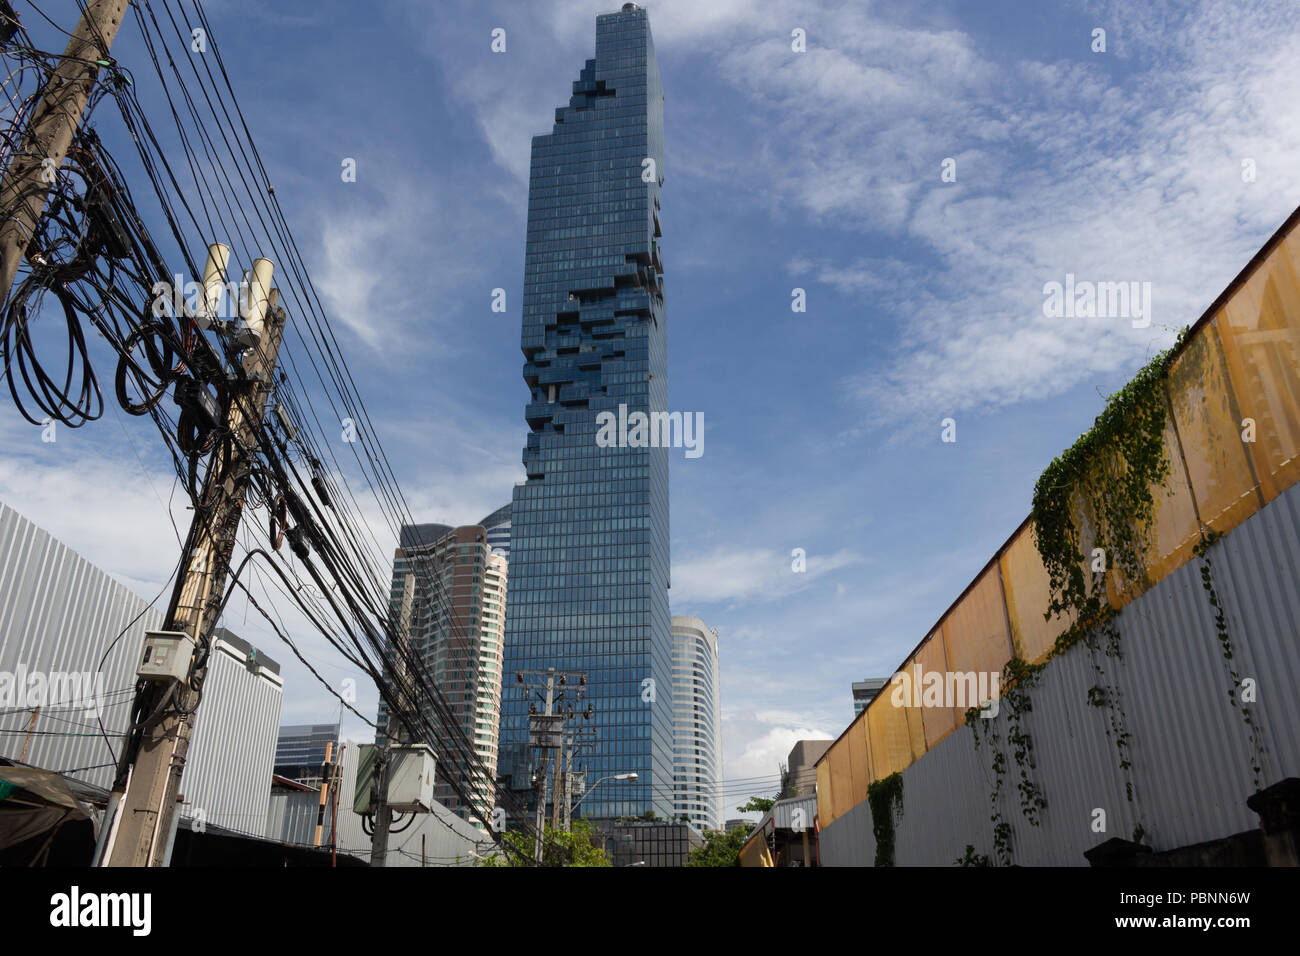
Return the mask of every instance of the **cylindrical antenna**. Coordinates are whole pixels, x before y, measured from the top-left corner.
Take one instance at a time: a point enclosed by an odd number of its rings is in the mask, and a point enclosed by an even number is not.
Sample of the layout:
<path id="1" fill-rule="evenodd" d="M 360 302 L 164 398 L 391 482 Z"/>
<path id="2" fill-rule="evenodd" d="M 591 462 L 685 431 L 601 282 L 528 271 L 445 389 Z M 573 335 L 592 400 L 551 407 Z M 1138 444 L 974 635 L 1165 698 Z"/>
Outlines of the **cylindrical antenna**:
<path id="1" fill-rule="evenodd" d="M 231 250 L 229 246 L 219 243 L 209 245 L 203 276 L 203 309 L 195 319 L 201 329 L 210 329 L 217 319 Z"/>
<path id="2" fill-rule="evenodd" d="M 248 345 L 260 341 L 263 331 L 268 299 L 272 285 L 274 266 L 270 259 L 256 258 L 253 263 L 247 286 L 244 319 L 244 326 L 241 337 Z"/>

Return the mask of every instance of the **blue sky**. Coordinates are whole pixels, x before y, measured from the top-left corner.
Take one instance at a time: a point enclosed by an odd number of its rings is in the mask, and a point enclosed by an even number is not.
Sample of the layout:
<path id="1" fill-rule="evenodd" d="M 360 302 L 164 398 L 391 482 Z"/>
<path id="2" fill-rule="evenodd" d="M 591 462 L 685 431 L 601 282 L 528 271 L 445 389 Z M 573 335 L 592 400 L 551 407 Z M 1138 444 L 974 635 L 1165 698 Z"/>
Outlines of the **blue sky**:
<path id="1" fill-rule="evenodd" d="M 663 206 L 671 409 L 705 414 L 704 457 L 671 457 L 673 609 L 720 628 L 726 777 L 772 775 L 796 738 L 837 735 L 851 719 L 850 682 L 890 673 L 1026 514 L 1039 471 L 1093 421 L 1108 394 L 1198 316 L 1300 200 L 1294 156 L 1300 148 L 1300 40 L 1290 3 L 854 3 L 664 0 L 648 4 L 665 90 L 666 161 Z M 416 518 L 465 524 L 509 501 L 525 437 L 519 327 L 530 136 L 545 132 L 594 46 L 595 15 L 618 6 L 572 2 L 266 4 L 227 0 L 205 5 L 254 135 Z M 152 427 L 116 414 L 48 445 L 0 401 L 0 497 L 147 597 L 155 595 L 176 560 L 175 536 L 165 506 L 172 485 Z M 1042 286 L 1070 274 L 1099 281 L 1150 281 L 1155 315 L 1148 329 L 1121 319 L 1046 318 Z M 297 663 L 288 660 L 284 723 L 328 720 L 338 709 Z M 236 598 L 225 623 L 282 660 L 290 657 Z M 136 28 L 129 22 L 113 51 L 151 95 Z M 303 627 L 304 647 L 333 680 L 349 670 Z M 956 419 L 957 442 L 940 442 L 941 420 Z M 806 549 L 807 573 L 791 571 L 791 549 Z M 100 130 L 111 142 L 118 121 L 106 105 Z M 507 313 L 490 311 L 495 287 L 507 289 Z M 507 52 L 491 53 L 491 31 L 506 29 Z M 357 183 L 341 181 L 342 159 L 356 159 Z M 791 312 L 793 288 L 806 289 L 807 312 Z M 791 51 L 793 29 L 806 31 L 807 52 Z M 943 159 L 955 159 L 957 181 L 941 181 Z M 1106 30 L 1106 53 L 1092 52 L 1094 28 Z M 1256 180 L 1243 183 L 1242 160 L 1254 160 Z"/>

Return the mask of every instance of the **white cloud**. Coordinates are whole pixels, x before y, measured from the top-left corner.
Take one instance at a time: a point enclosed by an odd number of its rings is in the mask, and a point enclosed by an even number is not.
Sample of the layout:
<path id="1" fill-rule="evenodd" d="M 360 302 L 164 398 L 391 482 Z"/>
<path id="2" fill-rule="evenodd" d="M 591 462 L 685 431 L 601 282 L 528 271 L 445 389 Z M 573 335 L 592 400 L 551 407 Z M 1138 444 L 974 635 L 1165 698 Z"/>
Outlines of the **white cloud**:
<path id="1" fill-rule="evenodd" d="M 673 561 L 671 597 L 675 607 L 707 603 L 749 599 L 770 600 L 786 597 L 802 589 L 820 577 L 863 560 L 860 556 L 845 550 L 826 555 L 806 554 L 806 571 L 796 572 L 792 567 L 794 559 L 789 551 L 783 552 L 772 549 L 738 549 L 723 545 L 709 552 Z"/>
<path id="2" fill-rule="evenodd" d="M 1286 158 L 1300 148 L 1300 82 L 1293 71 L 1300 40 L 1270 5 L 1258 20 L 1206 3 L 1184 33 L 1165 33 L 1169 11 L 1151 21 L 1161 28 L 1128 30 L 1128 49 L 1157 47 L 1161 65 L 1140 76 L 1115 72 L 1106 60 L 1012 63 L 995 69 L 962 34 L 897 29 L 857 12 L 825 12 L 826 56 L 791 57 L 770 39 L 740 46 L 723 62 L 723 73 L 772 119 L 753 153 L 765 188 L 754 192 L 786 207 L 793 200 L 813 222 L 909 244 L 923 254 L 901 259 L 850 255 L 846 261 L 795 256 L 792 266 L 902 323 L 886 358 L 844 384 L 873 424 L 1026 401 L 1057 393 L 1094 374 L 1130 368 L 1196 318 L 1300 198 L 1300 184 Z M 1069 273 L 1096 280 L 1152 282 L 1155 316 L 1148 330 L 1122 320 L 1065 321 L 1042 316 L 1042 284 Z M 958 182 L 941 183 L 939 162 L 948 155 L 957 158 Z M 1243 184 L 1239 163 L 1246 155 L 1257 160 L 1259 182 Z M 1108 4 L 1115 21 L 1132 26 L 1134 7 Z M 883 49 L 890 53 L 883 61 L 863 54 Z"/>
<path id="3" fill-rule="evenodd" d="M 182 489 L 173 490 L 175 474 L 148 451 L 151 427 L 123 429 L 110 419 L 120 414 L 110 408 L 102 419 L 75 430 L 57 425 L 54 443 L 42 442 L 42 429 L 19 423 L 15 414 L 6 413 L 0 424 L 0 441 L 6 452 L 0 459 L 0 500 L 142 597 L 153 599 L 176 566 L 181 547 L 175 528 L 184 534 L 189 524 L 188 497 Z"/>
<path id="4" fill-rule="evenodd" d="M 779 789 L 780 766 L 785 764 L 792 748 L 799 740 L 832 739 L 840 732 L 829 730 L 836 725 L 822 721 L 819 715 L 786 713 L 772 714 L 743 712 L 724 717 L 724 778 L 730 782 L 724 794 L 723 814 L 726 819 L 737 816 L 737 808 L 745 803 L 750 796 L 773 796 Z"/>
<path id="5" fill-rule="evenodd" d="M 342 323 L 385 364 L 396 364 L 410 359 L 412 355 L 446 352 L 438 332 L 465 303 L 450 294 L 481 273 L 477 257 L 482 239 L 469 234 L 472 212 L 454 191 L 432 189 L 409 175 L 395 162 L 378 163 L 364 159 L 358 163 L 358 183 L 341 184 L 339 188 L 354 191 L 322 213 L 320 239 L 322 261 L 316 268 L 315 286 L 321 293 L 329 320 Z M 486 310 L 491 289 L 485 285 L 480 303 Z"/>

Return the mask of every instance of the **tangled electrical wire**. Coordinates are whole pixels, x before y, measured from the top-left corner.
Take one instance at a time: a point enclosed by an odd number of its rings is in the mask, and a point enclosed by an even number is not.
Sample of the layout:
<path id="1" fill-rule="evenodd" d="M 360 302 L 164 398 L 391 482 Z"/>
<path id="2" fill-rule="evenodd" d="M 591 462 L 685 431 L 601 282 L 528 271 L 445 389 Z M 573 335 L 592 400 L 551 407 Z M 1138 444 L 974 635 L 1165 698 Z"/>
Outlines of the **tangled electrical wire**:
<path id="1" fill-rule="evenodd" d="M 84 124 L 61 167 L 51 172 L 47 213 L 27 241 L 25 271 L 0 313 L 0 360 L 14 404 L 28 422 L 78 427 L 103 415 L 104 400 L 95 366 L 95 337 L 106 342 L 115 363 L 111 397 L 128 415 L 151 417 L 160 431 L 196 513 L 185 554 L 200 535 L 235 534 L 240 512 L 266 507 L 269 521 L 242 523 L 260 542 L 234 572 L 215 615 L 238 587 L 253 596 L 241 574 L 245 566 L 270 569 L 269 580 L 347 660 L 373 680 L 387 709 L 386 734 L 437 743 L 446 781 L 486 826 L 480 793 L 492 794 L 527 831 L 528 815 L 518 798 L 498 785 L 419 655 L 401 635 L 387 588 L 390 576 L 382 550 L 343 474 L 314 404 L 297 394 L 293 379 L 301 379 L 292 348 L 282 349 L 278 379 L 265 384 L 273 394 L 278 429 L 248 403 L 244 362 L 249 347 L 221 323 L 199 325 L 138 214 L 121 171 L 93 131 Z M 106 57 L 85 115 L 108 95 L 115 101 L 188 275 L 200 274 L 187 252 L 186 233 L 218 237 L 243 250 L 240 259 L 271 255 L 284 267 L 285 293 L 294 304 L 298 343 L 322 387 L 328 416 L 351 406 L 363 428 L 352 450 L 390 528 L 414 523 L 316 293 L 235 98 L 210 25 L 201 7 L 160 1 L 161 20 L 149 0 L 135 0 L 133 12 L 176 127 L 177 144 L 164 149 L 139 102 L 131 74 Z M 20 155 L 19 122 L 30 115 L 54 55 L 37 53 L 22 30 L 3 54 L 19 58 L 4 89 L 14 120 L 0 137 L 0 169 Z M 187 702 L 170 693 L 138 695 L 126 750 L 138 748 L 143 733 L 170 709 L 194 706 L 203 688 L 199 680 Z M 205 27 L 212 56 L 195 59 L 168 55 L 165 42 L 188 44 L 189 22 Z M 216 497 L 232 478 L 246 497 L 232 516 L 215 507 Z M 437 573 L 422 565 L 416 569 L 436 601 L 450 603 Z M 301 660 L 293 641 L 260 605 L 256 609 Z M 241 412 L 248 429 L 231 429 L 232 410 Z M 171 604 L 176 607 L 185 574 L 177 574 Z M 198 90 L 179 71 L 183 63 L 194 72 Z M 34 79 L 38 89 L 18 95 L 19 84 Z M 200 665 L 211 649 L 200 647 Z"/>
<path id="2" fill-rule="evenodd" d="M 0 318 L 0 360 L 16 410 L 32 425 L 58 422 L 74 429 L 103 416 L 104 399 L 84 330 L 93 329 L 117 355 L 113 394 L 121 409 L 133 416 L 156 415 L 168 389 L 173 389 L 179 412 L 176 422 L 158 420 L 161 431 L 173 438 L 173 453 L 186 464 L 184 477 L 192 500 L 200 497 L 208 465 L 220 474 L 232 458 L 231 435 L 224 425 L 230 405 L 228 368 L 238 368 L 198 333 L 193 320 L 165 275 L 162 259 L 139 222 L 123 179 L 92 129 L 82 130 L 50 187 L 51 202 L 26 248 L 27 274 L 16 286 Z M 60 365 L 49 368 L 38 353 L 36 326 L 43 320 L 63 330 Z M 56 337 L 52 329 L 43 336 L 47 342 Z"/>

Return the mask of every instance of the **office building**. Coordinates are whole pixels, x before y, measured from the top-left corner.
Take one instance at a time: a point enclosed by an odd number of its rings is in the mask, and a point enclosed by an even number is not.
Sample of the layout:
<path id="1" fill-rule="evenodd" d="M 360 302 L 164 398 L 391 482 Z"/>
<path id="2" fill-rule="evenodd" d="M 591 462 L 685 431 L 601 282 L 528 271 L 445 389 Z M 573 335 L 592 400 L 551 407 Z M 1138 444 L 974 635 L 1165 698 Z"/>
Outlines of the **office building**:
<path id="1" fill-rule="evenodd" d="M 815 794 L 817 781 L 816 772 L 816 764 L 833 743 L 831 739 L 798 740 L 788 755 L 786 767 L 782 775 L 781 799 L 792 798 Z"/>
<path id="2" fill-rule="evenodd" d="M 684 817 L 701 830 L 715 830 L 723 828 L 720 697 L 717 631 L 698 618 L 673 615 L 672 620 L 673 653 L 674 817 Z"/>
<path id="3" fill-rule="evenodd" d="M 598 414 L 667 413 L 666 318 L 659 244 L 663 149 L 662 91 L 646 11 L 627 3 L 620 12 L 597 17 L 595 57 L 582 66 L 567 105 L 557 108 L 551 133 L 533 137 L 522 315 L 523 375 L 531 395 L 524 409 L 529 432 L 523 454 L 527 481 L 515 488 L 511 507 L 510 582 L 506 628 L 506 692 L 503 702 L 503 752 L 521 760 L 526 752 L 528 701 L 512 682 L 515 672 L 553 668 L 586 673 L 596 739 L 584 761 L 589 781 L 615 774 L 637 772 L 636 783 L 603 782 L 587 799 L 582 812 L 597 817 L 640 816 L 651 809 L 664 819 L 673 814 L 671 641 L 669 605 L 668 448 L 598 444 Z M 526 768 L 514 767 L 514 780 L 527 779 Z"/>
<path id="4" fill-rule="evenodd" d="M 625 821 L 608 822 L 599 829 L 595 842 L 608 854 L 612 867 L 684 867 L 689 859 L 690 852 L 703 846 L 705 840 L 695 829 L 685 824 L 660 821 Z"/>
<path id="5" fill-rule="evenodd" d="M 337 749 L 341 727 L 339 723 L 327 724 L 287 725 L 280 728 L 277 740 L 274 768 L 275 775 L 306 784 L 318 784 L 328 745 L 333 743 Z"/>

